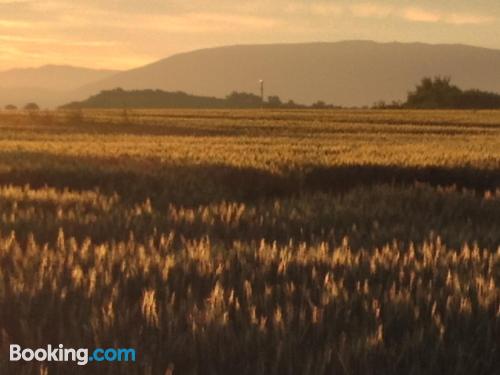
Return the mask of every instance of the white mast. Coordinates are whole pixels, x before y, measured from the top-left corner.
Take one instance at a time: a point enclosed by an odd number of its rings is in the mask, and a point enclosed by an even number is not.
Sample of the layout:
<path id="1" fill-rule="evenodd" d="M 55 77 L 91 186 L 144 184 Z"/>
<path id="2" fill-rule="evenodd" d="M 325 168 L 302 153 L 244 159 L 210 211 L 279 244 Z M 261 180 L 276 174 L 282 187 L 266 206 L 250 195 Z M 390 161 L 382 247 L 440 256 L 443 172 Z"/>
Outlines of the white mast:
<path id="1" fill-rule="evenodd" d="M 261 101 L 261 105 L 263 108 L 264 104 L 264 80 L 262 79 L 259 80 L 260 86 Z"/>

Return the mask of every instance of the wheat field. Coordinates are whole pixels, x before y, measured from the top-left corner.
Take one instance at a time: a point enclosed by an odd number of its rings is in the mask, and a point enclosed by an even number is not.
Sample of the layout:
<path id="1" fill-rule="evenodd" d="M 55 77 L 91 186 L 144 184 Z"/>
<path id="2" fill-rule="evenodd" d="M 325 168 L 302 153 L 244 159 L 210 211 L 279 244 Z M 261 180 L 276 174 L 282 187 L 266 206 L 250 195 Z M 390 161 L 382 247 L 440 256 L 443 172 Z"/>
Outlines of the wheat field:
<path id="1" fill-rule="evenodd" d="M 250 110 L 113 110 L 93 111 L 0 112 L 0 352 L 0 373 L 12 374 L 233 374 L 497 374 L 500 364 L 500 112 L 494 111 Z M 30 348 L 62 343 L 68 347 L 136 347 L 137 363 L 93 364 L 84 368 L 66 365 L 8 362 L 4 355 L 13 342 Z"/>

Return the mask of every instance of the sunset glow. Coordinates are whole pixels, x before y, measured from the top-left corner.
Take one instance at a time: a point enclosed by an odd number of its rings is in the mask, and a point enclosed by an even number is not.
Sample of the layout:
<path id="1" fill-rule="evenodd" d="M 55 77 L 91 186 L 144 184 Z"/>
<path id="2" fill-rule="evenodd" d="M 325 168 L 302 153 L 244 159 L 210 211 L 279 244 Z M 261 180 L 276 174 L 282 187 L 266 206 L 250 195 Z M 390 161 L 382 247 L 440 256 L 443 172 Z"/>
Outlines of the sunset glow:
<path id="1" fill-rule="evenodd" d="M 383 0 L 361 1 L 310 1 L 302 0 L 290 1 L 278 0 L 270 2 L 261 0 L 241 1 L 215 0 L 167 1 L 153 0 L 142 2 L 129 0 L 117 1 L 82 0 L 77 2 L 68 0 L 32 1 L 0 0 L 0 69 L 37 66 L 48 64 L 65 64 L 101 68 L 125 69 L 139 66 L 176 53 L 199 48 L 233 44 L 321 41 L 333 41 L 349 39 L 373 39 L 379 41 L 420 41 L 434 43 L 464 43 L 500 49 L 500 43 L 496 37 L 500 31 L 500 2 L 488 0 L 474 1 L 405 1 Z"/>

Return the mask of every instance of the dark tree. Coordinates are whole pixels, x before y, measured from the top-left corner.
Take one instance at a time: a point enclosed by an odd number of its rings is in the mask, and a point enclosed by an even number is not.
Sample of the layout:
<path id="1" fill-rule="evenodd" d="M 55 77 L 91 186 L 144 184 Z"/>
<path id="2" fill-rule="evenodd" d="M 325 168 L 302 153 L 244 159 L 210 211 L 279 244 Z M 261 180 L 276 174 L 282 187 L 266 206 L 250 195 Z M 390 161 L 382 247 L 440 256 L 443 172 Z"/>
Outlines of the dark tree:
<path id="1" fill-rule="evenodd" d="M 429 78 L 424 78 L 414 91 L 409 93 L 405 106 L 409 108 L 426 109 L 489 109 L 500 108 L 500 95 L 493 93 L 486 92 L 478 90 L 470 90 L 462 91 L 459 87 L 452 85 L 450 77 L 437 77 L 433 79 Z"/>
<path id="2" fill-rule="evenodd" d="M 262 106 L 261 97 L 254 94 L 248 93 L 233 92 L 226 97 L 227 105 L 231 108 L 258 108 Z"/>
<path id="3" fill-rule="evenodd" d="M 447 77 L 435 77 L 434 79 L 426 77 L 421 82 L 416 88 L 415 91 L 408 93 L 407 106 L 413 108 L 431 109 L 444 108 L 454 108 L 462 92 L 458 87 L 451 84 L 451 78 Z"/>
<path id="4" fill-rule="evenodd" d="M 302 105 L 296 104 L 293 100 L 289 100 L 285 105 L 284 103 L 285 108 L 292 109 L 301 108 L 305 107 Z"/>
<path id="5" fill-rule="evenodd" d="M 500 108 L 500 95 L 495 93 L 486 92 L 477 90 L 467 90 L 462 93 L 457 104 L 457 108 L 468 109 L 496 109 Z"/>
<path id="6" fill-rule="evenodd" d="M 9 104 L 5 106 L 5 109 L 8 110 L 17 110 L 17 106 L 10 104 Z"/>
<path id="7" fill-rule="evenodd" d="M 311 107 L 315 109 L 323 109 L 327 108 L 327 106 L 325 102 L 320 100 L 318 101 L 314 103 L 313 103 Z"/>
<path id="8" fill-rule="evenodd" d="M 269 96 L 268 98 L 267 105 L 268 107 L 273 108 L 279 108 L 283 106 L 283 104 L 279 96 Z"/>
<path id="9" fill-rule="evenodd" d="M 36 103 L 32 102 L 27 104 L 24 107 L 25 110 L 32 111 L 38 111 L 40 108 Z"/>

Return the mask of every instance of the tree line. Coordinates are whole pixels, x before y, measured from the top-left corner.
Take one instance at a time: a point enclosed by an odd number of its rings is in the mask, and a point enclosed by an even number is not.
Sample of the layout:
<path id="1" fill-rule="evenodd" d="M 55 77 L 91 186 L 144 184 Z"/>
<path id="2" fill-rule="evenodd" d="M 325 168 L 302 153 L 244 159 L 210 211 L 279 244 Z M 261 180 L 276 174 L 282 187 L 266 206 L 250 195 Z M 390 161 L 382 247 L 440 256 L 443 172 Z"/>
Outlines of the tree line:
<path id="1" fill-rule="evenodd" d="M 263 100 L 260 96 L 250 93 L 235 91 L 223 98 L 192 95 L 181 91 L 173 92 L 168 92 L 160 90 L 124 90 L 120 88 L 106 90 L 83 101 L 69 103 L 59 108 L 66 109 L 78 109 L 93 108 L 97 109 L 114 108 L 234 108 L 252 109 L 259 108 L 284 109 L 326 109 L 343 108 L 320 100 L 310 105 L 299 104 L 291 100 L 285 102 L 278 96 L 268 96 L 267 100 Z M 451 83 L 451 78 L 438 76 L 433 78 L 426 77 L 408 94 L 405 102 L 395 101 L 388 103 L 380 100 L 371 107 L 377 109 L 500 109 L 500 94 L 473 89 L 464 90 Z M 35 103 L 28 103 L 22 109 L 35 112 L 40 107 Z M 10 104 L 5 106 L 5 110 L 18 110 L 16 106 Z"/>
<path id="2" fill-rule="evenodd" d="M 406 102 L 402 103 L 398 102 L 393 102 L 389 104 L 382 101 L 375 104 L 373 108 L 398 109 L 402 109 L 406 108 L 411 109 L 500 109 L 500 94 L 475 89 L 463 90 L 451 83 L 451 78 L 438 76 L 433 78 L 427 77 L 423 78 L 413 91 L 408 93 Z"/>
<path id="3" fill-rule="evenodd" d="M 22 107 L 23 110 L 32 111 L 36 111 L 40 109 L 40 108 L 37 103 L 32 102 L 30 103 L 28 103 Z M 16 105 L 10 104 L 6 104 L 8 105 L 5 105 L 4 109 L 10 111 L 19 109 Z"/>
<path id="4" fill-rule="evenodd" d="M 60 108 L 65 109 L 104 108 L 222 108 L 245 108 L 249 109 L 256 108 L 287 108 L 291 109 L 310 108 L 335 108 L 335 107 L 322 101 L 318 101 L 310 106 L 296 103 L 291 100 L 283 102 L 279 96 L 269 96 L 265 101 L 259 96 L 252 93 L 240 92 L 235 91 L 223 98 L 210 97 L 193 95 L 182 92 L 168 92 L 160 90 L 125 90 L 119 88 L 111 90 L 106 90 L 83 101 L 69 103 Z"/>

